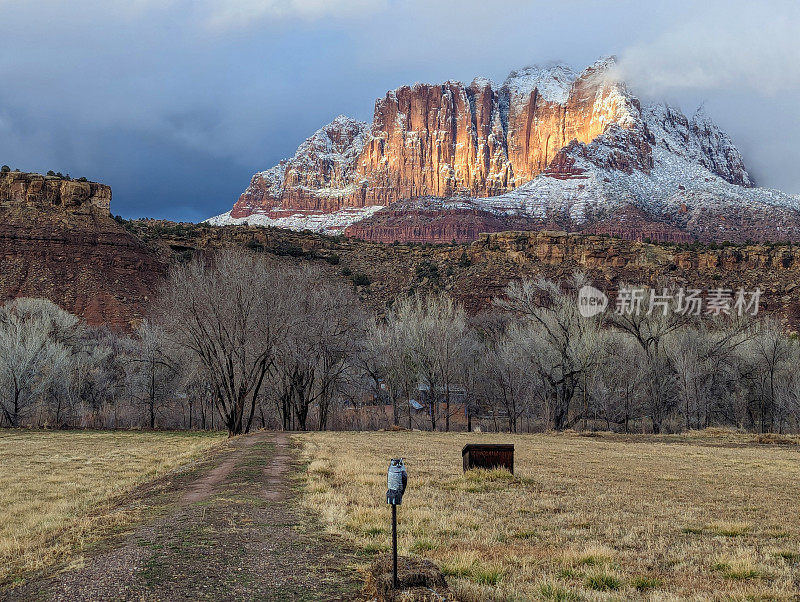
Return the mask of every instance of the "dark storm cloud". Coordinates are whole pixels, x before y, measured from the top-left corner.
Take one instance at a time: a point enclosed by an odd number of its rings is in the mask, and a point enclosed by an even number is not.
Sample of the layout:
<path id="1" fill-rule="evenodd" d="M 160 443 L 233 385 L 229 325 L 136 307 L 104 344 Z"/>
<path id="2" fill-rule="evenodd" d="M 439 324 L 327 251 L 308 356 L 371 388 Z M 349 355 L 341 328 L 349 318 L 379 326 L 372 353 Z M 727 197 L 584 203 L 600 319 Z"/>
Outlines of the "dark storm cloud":
<path id="1" fill-rule="evenodd" d="M 619 54 L 637 92 L 647 97 L 666 98 L 690 110 L 702 102 L 739 144 L 760 183 L 800 193 L 800 176 L 792 167 L 797 158 L 794 142 L 800 128 L 794 114 L 800 96 L 795 32 L 800 24 L 797 8 L 789 2 L 707 4 L 701 11 L 694 2 L 521 2 L 513 0 L 444 2 L 389 0 L 232 0 L 221 3 L 174 0 L 41 1 L 36 3 L 0 0 L 4 17 L 0 26 L 0 162 L 30 170 L 55 170 L 106 182 L 114 188 L 114 213 L 197 220 L 228 209 L 255 172 L 266 168 L 291 152 L 310 132 L 342 113 L 369 120 L 375 98 L 401 84 L 415 81 L 470 80 L 478 74 L 500 80 L 514 67 L 560 58 L 580 68 L 604 54 Z"/>

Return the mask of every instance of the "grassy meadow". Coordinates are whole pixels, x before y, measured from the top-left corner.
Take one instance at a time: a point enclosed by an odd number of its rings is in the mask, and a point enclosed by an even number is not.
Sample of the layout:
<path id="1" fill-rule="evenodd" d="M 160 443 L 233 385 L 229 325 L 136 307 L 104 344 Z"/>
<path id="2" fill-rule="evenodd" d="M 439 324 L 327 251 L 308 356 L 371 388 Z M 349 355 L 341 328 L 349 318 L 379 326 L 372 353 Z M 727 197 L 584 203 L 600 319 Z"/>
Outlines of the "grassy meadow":
<path id="1" fill-rule="evenodd" d="M 0 586 L 17 581 L 24 575 L 50 566 L 115 529 L 124 527 L 133 517 L 134 511 L 114 507 L 122 496 L 143 482 L 153 479 L 197 457 L 211 446 L 225 438 L 224 434 L 165 432 L 42 431 L 0 430 L 0 567 Z"/>
<path id="2" fill-rule="evenodd" d="M 301 476 L 304 487 L 303 504 L 320 514 L 329 531 L 343 536 L 361 552 L 366 566 L 374 553 L 390 550 L 390 513 L 384 499 L 388 459 L 399 454 L 406 458 L 410 484 L 398 513 L 400 553 L 427 558 L 440 565 L 459 600 L 756 599 L 794 599 L 800 589 L 800 442 L 779 438 L 779 444 L 758 444 L 756 435 L 708 431 L 678 436 L 582 436 L 575 434 L 504 435 L 407 432 L 312 433 L 295 436 L 308 467 Z M 462 471 L 461 447 L 468 442 L 510 442 L 515 444 L 515 475 L 502 471 Z"/>

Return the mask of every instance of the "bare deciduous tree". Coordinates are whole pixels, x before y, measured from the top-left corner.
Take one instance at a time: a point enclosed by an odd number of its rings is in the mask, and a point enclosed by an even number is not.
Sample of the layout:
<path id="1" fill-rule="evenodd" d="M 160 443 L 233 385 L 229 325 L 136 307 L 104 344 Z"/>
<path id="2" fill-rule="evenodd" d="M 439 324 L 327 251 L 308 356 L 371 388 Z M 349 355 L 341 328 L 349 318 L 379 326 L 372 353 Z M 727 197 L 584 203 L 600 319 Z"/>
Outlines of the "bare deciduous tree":
<path id="1" fill-rule="evenodd" d="M 197 258 L 190 263 L 173 268 L 161 292 L 154 311 L 157 320 L 178 346 L 193 354 L 202 366 L 213 391 L 215 406 L 230 435 L 246 432 L 250 429 L 258 397 L 268 373 L 275 360 L 275 346 L 285 336 L 286 317 L 294 300 L 281 293 L 290 275 L 289 269 L 269 261 L 264 255 L 242 251 L 222 251 L 210 258 Z"/>
<path id="2" fill-rule="evenodd" d="M 436 430 L 439 419 L 445 417 L 445 429 L 449 431 L 453 386 L 462 384 L 457 382 L 464 372 L 464 365 L 472 344 L 468 337 L 466 315 L 462 307 L 444 293 L 435 296 L 425 297 L 417 295 L 398 300 L 387 318 L 393 343 L 398 349 L 394 369 L 395 373 L 413 381 L 412 388 L 425 395 L 432 430 Z"/>
<path id="3" fill-rule="evenodd" d="M 178 361 L 179 354 L 169 348 L 165 332 L 162 328 L 145 320 L 137 329 L 135 333 L 136 348 L 134 353 L 130 355 L 128 361 L 131 368 L 129 375 L 130 393 L 146 410 L 149 428 L 154 430 L 156 423 L 156 417 L 160 410 L 174 400 L 181 371 Z"/>
<path id="4" fill-rule="evenodd" d="M 283 319 L 286 327 L 283 336 L 275 342 L 277 351 L 274 363 L 276 375 L 275 381 L 280 391 L 278 397 L 283 426 L 287 430 L 293 423 L 301 430 L 306 430 L 312 407 L 317 411 L 317 429 L 326 429 L 331 406 L 348 371 L 354 366 L 356 358 L 362 351 L 364 337 L 365 317 L 358 301 L 350 289 L 337 282 L 328 281 L 318 269 L 306 266 L 288 273 L 289 279 L 283 286 L 287 309 Z"/>
<path id="5" fill-rule="evenodd" d="M 575 274 L 567 289 L 545 279 L 512 282 L 506 289 L 506 298 L 498 300 L 497 305 L 526 318 L 533 331 L 531 335 L 539 344 L 530 348 L 529 365 L 546 385 L 542 400 L 546 408 L 550 425 L 554 430 L 561 430 L 567 427 L 571 407 L 588 371 L 598 360 L 600 337 L 600 319 L 583 317 L 578 310 L 577 291 L 589 282 L 583 274 Z"/>

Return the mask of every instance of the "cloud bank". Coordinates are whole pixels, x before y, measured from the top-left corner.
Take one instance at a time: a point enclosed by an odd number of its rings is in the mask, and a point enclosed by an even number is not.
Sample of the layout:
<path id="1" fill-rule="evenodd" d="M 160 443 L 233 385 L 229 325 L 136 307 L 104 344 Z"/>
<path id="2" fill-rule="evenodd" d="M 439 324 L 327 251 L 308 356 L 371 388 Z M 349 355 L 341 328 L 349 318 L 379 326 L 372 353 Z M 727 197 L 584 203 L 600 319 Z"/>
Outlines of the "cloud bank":
<path id="1" fill-rule="evenodd" d="M 796 2 L 776 2 L 769 6 L 765 3 L 738 3 L 708 4 L 689 19 L 675 24 L 651 39 L 642 40 L 625 48 L 621 54 L 621 66 L 632 83 L 641 89 L 654 94 L 683 89 L 710 90 L 746 89 L 759 96 L 768 96 L 786 92 L 795 92 L 800 86 L 800 41 L 798 35 L 800 20 L 800 5 Z"/>

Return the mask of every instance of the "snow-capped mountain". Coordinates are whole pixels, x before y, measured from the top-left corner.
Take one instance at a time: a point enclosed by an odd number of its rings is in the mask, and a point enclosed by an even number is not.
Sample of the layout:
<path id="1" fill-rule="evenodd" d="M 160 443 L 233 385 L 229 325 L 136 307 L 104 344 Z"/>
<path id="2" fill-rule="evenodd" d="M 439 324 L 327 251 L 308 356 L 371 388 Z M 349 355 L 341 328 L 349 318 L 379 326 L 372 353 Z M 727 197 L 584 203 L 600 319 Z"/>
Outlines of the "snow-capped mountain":
<path id="1" fill-rule="evenodd" d="M 471 83 L 417 84 L 396 89 L 377 101 L 372 126 L 341 116 L 306 140 L 293 157 L 256 176 L 231 211 L 208 221 L 219 224 L 248 222 L 327 232 L 342 232 L 373 240 L 472 240 L 481 230 L 554 228 L 666 240 L 783 240 L 800 238 L 800 197 L 756 187 L 731 139 L 700 109 L 691 119 L 675 108 L 664 105 L 643 106 L 617 76 L 614 58 L 603 58 L 579 74 L 560 64 L 514 70 L 501 86 L 480 77 Z"/>

